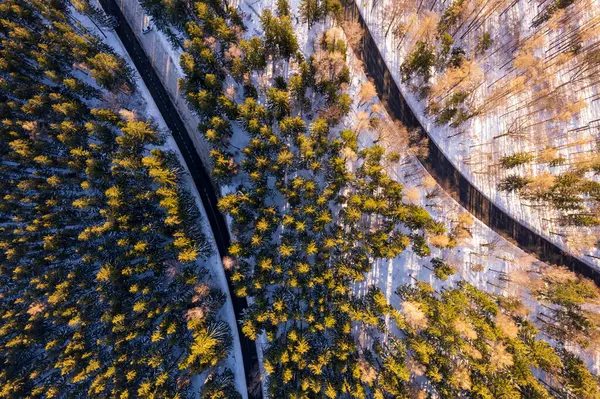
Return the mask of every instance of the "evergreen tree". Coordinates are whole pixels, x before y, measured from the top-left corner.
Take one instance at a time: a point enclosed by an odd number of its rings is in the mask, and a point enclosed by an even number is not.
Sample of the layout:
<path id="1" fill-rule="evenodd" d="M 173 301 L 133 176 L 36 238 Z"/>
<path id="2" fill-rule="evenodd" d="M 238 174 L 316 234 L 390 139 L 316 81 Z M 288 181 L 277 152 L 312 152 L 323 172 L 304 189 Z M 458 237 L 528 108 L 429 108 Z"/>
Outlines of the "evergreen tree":
<path id="1" fill-rule="evenodd" d="M 322 19 L 324 15 L 323 5 L 322 5 L 320 0 L 302 0 L 300 4 L 300 14 L 302 21 L 308 24 L 309 28 L 316 22 Z"/>
<path id="2" fill-rule="evenodd" d="M 535 157 L 531 154 L 525 153 L 516 153 L 509 156 L 502 157 L 500 160 L 501 166 L 506 169 L 514 168 L 514 167 L 525 164 L 532 160 Z"/>
<path id="3" fill-rule="evenodd" d="M 431 45 L 423 41 L 418 41 L 410 54 L 402 64 L 400 68 L 402 76 L 402 80 L 405 82 L 411 80 L 414 74 L 420 75 L 425 83 L 427 83 L 431 76 L 431 70 L 435 62 L 435 54 Z"/>
<path id="4" fill-rule="evenodd" d="M 261 21 L 263 26 L 265 39 L 265 47 L 267 54 L 272 55 L 273 57 L 289 59 L 291 56 L 295 55 L 298 50 L 298 45 L 297 40 L 294 34 L 292 23 L 289 15 L 274 16 L 270 9 L 265 9 L 261 17 Z"/>
<path id="5" fill-rule="evenodd" d="M 0 261 L 0 317 L 0 397 L 76 397 L 191 396 L 189 378 L 218 364 L 227 354 L 231 345 L 230 328 L 216 317 L 226 297 L 208 285 L 207 272 L 198 267 L 195 259 L 209 255 L 209 246 L 198 224 L 200 214 L 192 197 L 181 187 L 182 170 L 174 155 L 159 149 L 164 140 L 151 122 L 102 108 L 108 89 L 126 95 L 133 87 L 125 62 L 76 23 L 65 2 L 7 0 L 0 3 L 0 99 L 0 179 L 2 231 Z M 90 71 L 89 78 L 80 71 Z"/>

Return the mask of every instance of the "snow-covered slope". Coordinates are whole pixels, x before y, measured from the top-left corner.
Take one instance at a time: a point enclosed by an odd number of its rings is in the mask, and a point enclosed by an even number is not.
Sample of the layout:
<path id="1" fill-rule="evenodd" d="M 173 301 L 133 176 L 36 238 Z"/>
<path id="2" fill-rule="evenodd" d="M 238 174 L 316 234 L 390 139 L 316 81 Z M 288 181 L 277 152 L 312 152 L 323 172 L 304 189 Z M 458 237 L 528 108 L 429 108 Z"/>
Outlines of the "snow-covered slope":
<path id="1" fill-rule="evenodd" d="M 598 228 L 566 227 L 558 223 L 559 214 L 548 206 L 527 202 L 514 193 L 499 192 L 497 186 L 501 179 L 512 174 L 538 176 L 544 172 L 560 173 L 576 163 L 586 161 L 592 157 L 600 131 L 599 85 L 588 79 L 575 79 L 581 61 L 577 57 L 559 62 L 556 57 L 569 57 L 565 47 L 574 35 L 580 35 L 584 48 L 595 48 L 600 36 L 592 34 L 600 21 L 600 2 L 584 0 L 577 2 L 564 13 L 556 13 L 554 25 L 550 22 L 537 29 L 532 26 L 532 21 L 545 7 L 547 2 L 518 0 L 512 2 L 494 1 L 482 3 L 474 2 L 472 7 L 465 10 L 464 22 L 454 31 L 455 45 L 465 49 L 468 56 L 474 53 L 478 42 L 484 33 L 489 33 L 493 41 L 487 51 L 476 58 L 479 71 L 474 78 L 476 88 L 469 100 L 471 109 L 488 109 L 457 127 L 435 124 L 435 115 L 428 115 L 425 102 L 401 80 L 400 66 L 418 38 L 435 33 L 421 31 L 425 16 L 440 15 L 452 2 L 429 0 L 413 3 L 416 14 L 406 11 L 392 20 L 394 4 L 399 4 L 398 0 L 356 0 L 356 4 L 390 71 L 406 100 L 430 136 L 461 173 L 488 198 L 519 222 L 590 264 L 600 267 L 599 252 L 591 242 L 598 237 Z M 508 170 L 500 168 L 500 158 L 519 152 L 530 154 L 536 158 L 530 163 Z M 564 166 L 552 166 L 539 160 L 548 149 L 557 157 L 565 157 Z M 508 95 L 486 107 L 500 91 L 510 85 L 518 86 Z M 532 65 L 516 68 L 513 57 L 529 55 Z M 392 34 L 396 26 L 404 26 L 406 34 Z M 433 76 L 433 83 L 438 82 L 441 76 Z M 411 20 L 418 13 L 421 21 Z"/>

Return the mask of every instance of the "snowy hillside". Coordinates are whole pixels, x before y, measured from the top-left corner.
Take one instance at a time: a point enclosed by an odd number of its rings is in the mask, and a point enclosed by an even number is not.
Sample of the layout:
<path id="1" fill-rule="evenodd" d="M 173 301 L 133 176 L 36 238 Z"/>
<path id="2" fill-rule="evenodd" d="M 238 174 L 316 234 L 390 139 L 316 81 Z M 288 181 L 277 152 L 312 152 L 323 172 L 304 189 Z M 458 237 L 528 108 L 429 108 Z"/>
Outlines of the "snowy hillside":
<path id="1" fill-rule="evenodd" d="M 549 14 L 548 3 L 535 1 L 449 2 L 430 1 L 416 2 L 360 0 L 356 3 L 399 88 L 430 136 L 462 174 L 486 196 L 520 222 L 589 263 L 598 265 L 598 251 L 594 246 L 598 236 L 598 229 L 579 222 L 564 224 L 564 214 L 576 214 L 587 217 L 595 215 L 596 206 L 593 194 L 583 196 L 582 210 L 559 211 L 547 202 L 528 198 L 515 192 L 499 191 L 498 186 L 504 179 L 516 176 L 526 179 L 529 184 L 522 190 L 531 196 L 546 192 L 557 183 L 556 176 L 575 170 L 585 170 L 584 177 L 594 182 L 596 169 L 587 167 L 597 162 L 596 143 L 599 133 L 600 105 L 596 78 L 598 34 L 600 7 L 596 1 L 578 1 L 568 8 L 554 12 L 547 22 L 538 22 L 539 18 Z M 423 80 L 418 77 L 403 81 L 401 67 L 420 42 L 443 48 L 435 32 L 450 12 L 454 20 L 448 31 L 452 38 L 453 55 L 465 58 L 460 67 L 433 68 L 429 91 L 423 99 Z M 466 96 L 453 119 L 441 121 L 441 115 L 448 115 L 448 100 L 458 94 Z"/>

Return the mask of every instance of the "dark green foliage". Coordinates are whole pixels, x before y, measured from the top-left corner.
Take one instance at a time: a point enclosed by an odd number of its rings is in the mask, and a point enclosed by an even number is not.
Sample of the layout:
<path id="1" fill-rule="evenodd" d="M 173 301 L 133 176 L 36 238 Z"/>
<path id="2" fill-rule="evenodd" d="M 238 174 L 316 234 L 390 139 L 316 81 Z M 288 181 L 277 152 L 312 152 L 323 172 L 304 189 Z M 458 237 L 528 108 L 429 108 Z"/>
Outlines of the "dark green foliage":
<path id="1" fill-rule="evenodd" d="M 449 276 L 453 275 L 455 272 L 453 268 L 449 265 L 441 258 L 434 258 L 430 260 L 433 267 L 435 277 L 441 280 L 447 280 Z"/>
<path id="2" fill-rule="evenodd" d="M 582 201 L 581 194 L 586 192 L 587 186 L 587 181 L 582 178 L 582 172 L 568 172 L 558 176 L 555 183 L 546 197 L 558 210 L 576 210 L 581 209 L 582 205 L 581 204 Z"/>
<path id="3" fill-rule="evenodd" d="M 437 55 L 437 63 L 439 67 L 443 69 L 446 65 L 448 61 L 448 57 L 454 43 L 454 40 L 452 36 L 445 31 L 441 36 L 440 42 L 441 40 L 440 48 Z"/>
<path id="4" fill-rule="evenodd" d="M 184 30 L 187 18 L 180 18 L 185 12 L 187 4 L 185 0 L 173 0 L 169 2 L 169 7 L 165 6 L 165 2 L 161 0 L 140 0 L 141 5 L 152 18 L 153 24 L 159 29 L 165 33 L 171 44 L 177 47 L 181 47 L 182 44 L 176 30 L 172 29 L 171 24 L 180 30 Z M 87 3 L 89 1 L 83 0 Z"/>
<path id="5" fill-rule="evenodd" d="M 308 24 L 309 28 L 316 22 L 320 20 L 325 16 L 324 11 L 321 0 L 302 0 L 300 4 L 300 14 L 302 21 Z"/>
<path id="6" fill-rule="evenodd" d="M 233 371 L 227 369 L 222 372 L 214 373 L 209 376 L 200 390 L 200 399 L 241 399 L 242 397 L 240 393 L 235 388 L 235 383 Z"/>
<path id="7" fill-rule="evenodd" d="M 582 227 L 591 227 L 600 225 L 600 219 L 594 215 L 580 214 L 566 214 L 561 217 L 561 224 L 566 225 L 570 225 Z"/>
<path id="8" fill-rule="evenodd" d="M 551 18 L 553 14 L 559 10 L 567 8 L 575 2 L 575 0 L 555 0 L 551 4 L 544 9 L 532 22 L 532 26 L 536 27 L 542 24 L 547 21 Z"/>
<path id="9" fill-rule="evenodd" d="M 531 371 L 535 368 L 542 370 L 568 387 L 577 387 L 570 392 L 582 393 L 582 381 L 587 381 L 587 397 L 598 398 L 598 382 L 594 380 L 578 358 L 574 358 L 571 364 L 560 360 L 573 356 L 563 351 L 556 352 L 548 343 L 535 339 L 539 332 L 532 324 L 518 316 L 502 312 L 498 305 L 502 302 L 464 282 L 460 282 L 457 288 L 444 290 L 437 294 L 428 283 L 417 282 L 416 286 L 403 285 L 396 292 L 406 304 L 402 316 L 394 315 L 399 327 L 405 335 L 408 348 L 411 352 L 411 363 L 423 368 L 431 387 L 426 390 L 442 397 L 508 397 L 512 398 L 551 397 L 545 385 L 538 381 Z"/>
<path id="10" fill-rule="evenodd" d="M 564 369 L 563 373 L 564 377 L 568 382 L 566 388 L 569 392 L 577 397 L 595 399 L 600 398 L 600 391 L 598 387 L 599 383 L 598 378 L 592 375 L 587 368 L 584 362 L 576 356 L 565 350 L 560 350 L 559 354 L 564 365 Z"/>
<path id="11" fill-rule="evenodd" d="M 427 244 L 427 243 L 423 236 L 417 235 L 413 237 L 413 249 L 416 254 L 421 257 L 425 257 L 430 255 L 431 251 Z"/>
<path id="12" fill-rule="evenodd" d="M 375 344 L 375 349 L 382 361 L 381 370 L 377 383 L 377 387 L 378 391 L 382 391 L 395 398 L 406 398 L 410 391 L 409 380 L 411 375 L 407 363 L 406 345 L 404 341 L 391 336 L 390 342 L 384 346 L 378 343 Z"/>
<path id="13" fill-rule="evenodd" d="M 100 85 L 112 91 L 121 90 L 130 90 L 134 87 L 133 78 L 133 73 L 130 67 L 121 59 L 109 53 L 99 53 L 88 59 L 91 77 Z"/>
<path id="14" fill-rule="evenodd" d="M 319 41 L 320 47 L 310 59 L 310 64 L 305 64 L 308 68 L 307 72 L 311 72 L 313 76 L 304 80 L 309 84 L 314 84 L 316 89 L 319 93 L 324 95 L 328 104 L 331 108 L 327 111 L 327 116 L 333 123 L 337 123 L 345 113 L 349 111 L 349 97 L 342 97 L 346 93 L 341 93 L 340 89 L 341 85 L 346 84 L 350 82 L 350 72 L 348 67 L 345 63 L 346 51 L 346 47 L 345 42 L 332 34 L 333 35 L 323 35 Z"/>
<path id="15" fill-rule="evenodd" d="M 463 10 L 463 5 L 465 2 L 465 0 L 453 0 L 450 4 L 444 11 L 438 24 L 438 34 L 442 35 L 450 30 L 456 23 L 461 15 L 461 13 Z"/>
<path id="16" fill-rule="evenodd" d="M 592 281 L 575 279 L 562 282 L 548 286 L 545 290 L 540 291 L 540 296 L 544 299 L 552 303 L 560 306 L 569 307 L 580 305 L 591 299 L 599 297 L 597 289 Z"/>
<path id="17" fill-rule="evenodd" d="M 315 23 L 324 19 L 328 16 L 332 16 L 335 20 L 339 21 L 339 20 L 343 11 L 342 3 L 338 0 L 301 0 L 299 10 L 302 21 L 308 24 L 309 28 Z"/>
<path id="18" fill-rule="evenodd" d="M 440 111 L 440 112 L 436 118 L 434 122 L 438 125 L 443 125 L 451 121 L 454 117 L 458 111 L 456 108 L 445 108 Z"/>
<path id="19" fill-rule="evenodd" d="M 475 53 L 480 55 L 485 53 L 491 46 L 493 44 L 493 40 L 491 38 L 491 34 L 487 31 L 483 33 L 483 34 L 479 39 L 477 45 L 475 49 Z"/>
<path id="20" fill-rule="evenodd" d="M 291 109 L 290 106 L 290 102 L 289 93 L 284 90 L 280 90 L 274 87 L 267 89 L 266 98 L 267 96 L 266 104 L 269 109 L 274 115 L 277 120 L 280 120 L 289 114 Z"/>
<path id="21" fill-rule="evenodd" d="M 452 50 L 450 58 L 448 62 L 448 66 L 455 68 L 459 68 L 465 59 L 465 50 L 460 47 L 456 47 L 452 49 Z"/>
<path id="22" fill-rule="evenodd" d="M 431 69 L 435 63 L 435 58 L 434 47 L 426 42 L 422 41 L 418 41 L 415 46 L 410 55 L 405 59 L 400 68 L 400 71 L 402 75 L 402 81 L 406 82 L 412 79 L 415 74 L 421 76 L 424 82 L 428 82 L 431 76 Z"/>
<path id="23" fill-rule="evenodd" d="M 252 38 L 248 40 L 244 40 L 240 41 L 240 48 L 244 53 L 244 63 L 246 67 L 249 71 L 256 70 L 263 70 L 266 66 L 266 54 L 264 42 L 260 38 L 256 37 L 252 37 Z"/>
<path id="24" fill-rule="evenodd" d="M 267 53 L 275 57 L 283 58 L 287 59 L 296 54 L 298 50 L 298 44 L 293 29 L 290 16 L 288 15 L 283 15 L 279 17 L 273 15 L 270 9 L 265 9 L 261 17 L 261 21 L 263 26 L 265 39 L 265 48 Z"/>
<path id="25" fill-rule="evenodd" d="M 516 175 L 510 175 L 502 180 L 498 185 L 498 190 L 503 191 L 512 192 L 521 190 L 524 187 L 531 182 L 531 179 L 523 177 Z"/>
<path id="26" fill-rule="evenodd" d="M 244 97 L 247 98 L 254 98 L 254 99 L 258 98 L 258 92 L 255 86 L 251 84 L 245 84 L 243 88 Z"/>
<path id="27" fill-rule="evenodd" d="M 600 292 L 594 282 L 578 276 L 563 268 L 556 266 L 550 266 L 542 269 L 537 282 L 537 288 L 531 292 L 538 300 L 551 304 L 544 316 L 544 329 L 552 336 L 562 341 L 576 342 L 582 347 L 597 347 L 600 342 L 600 321 L 596 314 L 588 310 L 590 304 L 595 303 L 600 296 Z"/>
<path id="28" fill-rule="evenodd" d="M 192 396 L 186 381 L 191 375 L 203 372 L 226 357 L 232 342 L 228 326 L 216 318 L 225 297 L 206 283 L 206 272 L 197 265 L 196 259 L 211 252 L 199 225 L 200 213 L 193 198 L 181 187 L 182 171 L 175 155 L 159 149 L 164 140 L 151 122 L 121 115 L 101 106 L 108 89 L 125 96 L 132 88 L 125 62 L 104 47 L 99 40 L 72 24 L 73 18 L 63 2 L 7 0 L 0 3 L 0 121 L 0 217 L 2 221 L 0 245 L 0 396 L 10 398 L 39 397 L 156 397 Z M 73 69 L 74 64 L 90 71 L 96 82 Z M 89 89 L 92 84 L 104 89 Z"/>
<path id="29" fill-rule="evenodd" d="M 218 116 L 213 116 L 208 122 L 205 126 L 199 126 L 199 131 L 204 131 L 206 139 L 214 146 L 218 148 L 222 148 L 226 147 L 230 139 L 232 134 L 232 130 L 229 121 Z"/>
<path id="30" fill-rule="evenodd" d="M 500 165 L 505 169 L 515 168 L 514 167 L 525 164 L 529 162 L 534 159 L 534 155 L 529 153 L 525 153 L 521 152 L 522 153 L 517 153 L 507 156 L 505 156 L 500 159 Z"/>
<path id="31" fill-rule="evenodd" d="M 466 115 L 460 106 L 469 94 L 465 92 L 458 92 L 453 94 L 444 102 L 444 107 L 440 110 L 434 107 L 430 110 L 437 112 L 436 123 L 438 125 L 443 125 L 452 122 L 452 126 L 457 126 L 469 119 L 468 113 Z"/>
<path id="32" fill-rule="evenodd" d="M 290 10 L 289 1 L 287 0 L 277 0 L 277 5 L 276 9 L 277 13 L 277 16 L 281 17 L 284 16 L 290 16 L 291 12 Z"/>
<path id="33" fill-rule="evenodd" d="M 537 187 L 535 178 L 525 178 L 514 175 L 509 176 L 501 181 L 498 189 L 506 191 L 520 191 L 524 198 L 536 201 L 543 201 L 549 204 L 558 211 L 562 211 L 560 222 L 566 224 L 585 226 L 593 226 L 597 224 L 596 218 L 592 210 L 600 199 L 600 183 L 586 177 L 586 173 L 594 169 L 594 163 L 587 163 L 556 176 L 551 180 L 545 180 Z M 528 162 L 534 156 L 524 153 L 518 153 L 501 159 L 502 167 L 513 167 Z M 524 187 L 531 183 L 531 189 Z"/>
<path id="34" fill-rule="evenodd" d="M 561 156 L 557 156 L 557 157 L 549 161 L 548 164 L 549 166 L 554 167 L 564 165 L 567 160 L 565 157 Z"/>
<path id="35" fill-rule="evenodd" d="M 279 90 L 287 91 L 288 89 L 288 84 L 286 80 L 283 76 L 275 76 L 273 80 L 273 87 Z"/>

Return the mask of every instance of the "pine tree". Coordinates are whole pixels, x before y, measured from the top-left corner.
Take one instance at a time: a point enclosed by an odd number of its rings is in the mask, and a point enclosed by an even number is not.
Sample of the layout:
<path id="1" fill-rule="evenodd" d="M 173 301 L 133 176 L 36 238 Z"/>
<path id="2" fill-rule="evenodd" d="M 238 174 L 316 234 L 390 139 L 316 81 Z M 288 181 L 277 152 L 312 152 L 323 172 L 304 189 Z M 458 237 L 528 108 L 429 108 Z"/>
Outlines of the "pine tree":
<path id="1" fill-rule="evenodd" d="M 420 75 L 425 83 L 427 83 L 431 76 L 431 70 L 435 62 L 435 56 L 431 45 L 423 41 L 418 41 L 410 54 L 400 67 L 402 75 L 402 80 L 405 82 L 411 80 L 414 74 Z"/>
<path id="2" fill-rule="evenodd" d="M 298 46 L 296 38 L 294 34 L 290 16 L 288 15 L 283 15 L 278 17 L 273 15 L 270 9 L 265 9 L 261 17 L 261 21 L 264 29 L 265 43 L 265 47 L 267 54 L 277 57 L 288 59 L 298 51 Z"/>
<path id="3" fill-rule="evenodd" d="M 324 13 L 323 6 L 320 0 L 302 0 L 300 4 L 300 15 L 303 22 L 308 24 L 309 28 L 316 22 L 320 20 L 324 17 Z"/>
<path id="4" fill-rule="evenodd" d="M 181 184 L 182 170 L 174 155 L 159 149 L 164 140 L 151 122 L 137 118 L 125 109 L 120 115 L 101 106 L 109 90 L 125 93 L 133 88 L 125 62 L 74 22 L 65 3 L 12 0 L 1 3 L 0 35 L 3 45 L 0 51 L 0 99 L 11 99 L 0 106 L 0 133 L 2 137 L 0 178 L 2 229 L 0 271 L 3 280 L 0 335 L 1 396 L 10 397 L 96 397 L 150 395 L 188 397 L 191 393 L 184 380 L 213 366 L 226 357 L 232 338 L 217 316 L 225 296 L 206 285 L 207 273 L 196 265 L 196 258 L 210 254 L 206 239 L 198 226 L 199 210 Z M 211 337 L 211 351 L 198 350 L 198 337 Z M 91 71 L 87 78 L 81 71 Z"/>
<path id="5" fill-rule="evenodd" d="M 514 167 L 525 164 L 531 161 L 535 157 L 531 154 L 525 153 L 516 153 L 511 155 L 503 157 L 500 160 L 501 166 L 506 169 L 514 168 Z"/>

